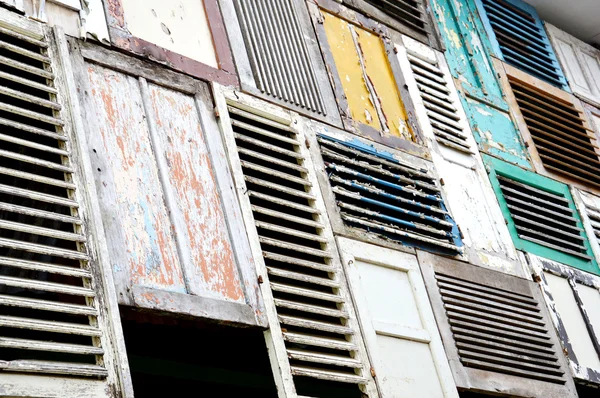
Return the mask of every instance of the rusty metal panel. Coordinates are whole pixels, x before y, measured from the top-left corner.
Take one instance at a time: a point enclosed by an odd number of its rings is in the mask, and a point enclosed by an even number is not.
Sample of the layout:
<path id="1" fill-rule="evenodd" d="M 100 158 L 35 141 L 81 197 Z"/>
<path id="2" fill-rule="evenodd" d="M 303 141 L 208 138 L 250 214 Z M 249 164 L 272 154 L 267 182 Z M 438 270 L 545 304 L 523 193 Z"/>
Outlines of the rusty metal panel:
<path id="1" fill-rule="evenodd" d="M 207 86 L 199 81 L 159 69 L 141 61 L 125 73 L 115 70 L 134 61 L 127 57 L 88 45 L 83 56 L 89 59 L 102 59 L 106 65 L 82 61 L 81 84 L 87 93 L 86 108 L 90 125 L 89 144 L 103 219 L 120 302 L 126 304 L 245 324 L 261 324 L 261 303 L 256 291 L 258 285 L 236 202 L 212 110 L 213 106 Z"/>
<path id="2" fill-rule="evenodd" d="M 503 97 L 503 93 L 490 58 L 491 46 L 477 13 L 477 9 L 473 0 L 457 2 L 452 0 L 433 0 L 433 7 L 438 20 L 440 31 L 446 45 L 446 58 L 456 85 L 461 94 L 463 105 L 476 140 L 481 150 L 511 163 L 527 168 L 531 168 L 527 152 L 509 113 L 509 107 Z"/>

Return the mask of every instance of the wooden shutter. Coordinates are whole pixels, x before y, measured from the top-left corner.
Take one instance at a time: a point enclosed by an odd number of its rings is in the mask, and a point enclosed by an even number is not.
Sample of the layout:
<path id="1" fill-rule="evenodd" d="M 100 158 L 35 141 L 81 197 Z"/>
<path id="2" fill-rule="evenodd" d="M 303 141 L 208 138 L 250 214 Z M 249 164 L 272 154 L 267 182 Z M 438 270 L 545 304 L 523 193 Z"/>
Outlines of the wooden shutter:
<path id="1" fill-rule="evenodd" d="M 587 271 L 600 272 L 593 256 L 592 251 L 575 204 L 567 186 L 558 182 L 499 161 L 490 157 L 483 158 L 489 168 L 490 178 L 511 233 L 515 246 L 519 249 L 562 262 Z"/>
<path id="2" fill-rule="evenodd" d="M 254 94 L 261 95 L 284 106 L 319 119 L 339 124 L 339 117 L 326 72 L 315 41 L 311 38 L 314 34 L 304 2 L 297 0 L 267 0 L 263 1 L 221 0 L 221 9 L 227 22 L 227 29 L 238 71 L 244 89 Z"/>
<path id="3" fill-rule="evenodd" d="M 564 351 L 569 360 L 574 377 L 586 382 L 600 383 L 600 316 L 597 310 L 600 305 L 600 278 L 591 275 L 574 269 L 566 265 L 558 263 L 536 256 L 528 255 L 528 261 L 534 273 L 539 280 L 549 309 L 552 313 L 555 326 L 562 343 Z"/>
<path id="4" fill-rule="evenodd" d="M 41 25 L 0 10 L 1 25 L 0 34 L 0 122 L 0 271 L 0 390 L 8 395 L 49 396 L 76 396 L 84 389 L 87 396 L 100 397 L 113 388 L 116 395 L 121 388 L 115 379 L 114 360 L 110 347 L 116 345 L 106 317 L 111 298 L 105 296 L 102 275 L 94 250 L 95 244 L 88 222 L 90 215 L 83 200 L 89 193 L 82 192 L 81 159 L 74 155 L 73 132 L 70 125 L 69 100 L 65 83 L 68 60 L 60 57 L 69 57 L 63 35 L 61 50 Z M 56 378 L 33 378 L 31 374 L 51 376 Z"/>
<path id="5" fill-rule="evenodd" d="M 478 15 L 475 0 L 467 0 L 460 2 L 449 0 L 433 0 L 433 7 L 439 23 L 440 32 L 446 46 L 445 57 L 456 87 L 461 94 L 460 98 L 473 134 L 480 150 L 525 168 L 531 168 L 526 150 L 510 115 L 510 111 L 492 62 L 490 42 Z"/>
<path id="6" fill-rule="evenodd" d="M 570 87 L 574 94 L 581 98 L 594 103 L 600 106 L 600 51 L 588 44 L 574 37 L 552 25 L 546 23 L 546 28 L 553 44 L 557 51 L 558 57 L 564 70 Z"/>
<path id="7" fill-rule="evenodd" d="M 348 274 L 352 294 L 357 304 L 358 315 L 367 343 L 367 348 L 374 366 L 376 377 L 382 397 L 426 397 L 430 398 L 451 397 L 458 397 L 457 392 L 437 328 L 416 258 L 413 254 L 408 254 L 344 238 L 338 238 L 338 243 Z"/>
<path id="8" fill-rule="evenodd" d="M 476 0 L 484 23 L 497 56 L 506 62 L 528 73 L 553 85 L 568 91 L 568 86 L 542 23 L 534 7 L 531 6 L 520 0 Z"/>
<path id="9" fill-rule="evenodd" d="M 513 396 L 573 397 L 577 396 L 560 344 L 551 326 L 541 293 L 533 282 L 420 251 L 418 256 L 434 311 L 458 388 Z"/>
<path id="10" fill-rule="evenodd" d="M 421 41 L 435 46 L 436 42 L 433 36 L 435 31 L 432 27 L 432 21 L 428 12 L 428 5 L 427 0 L 343 0 L 343 3 L 353 8 L 362 12 L 366 15 L 380 21 L 398 31 L 411 36 Z"/>
<path id="11" fill-rule="evenodd" d="M 329 381 L 332 387 L 350 394 L 360 388 L 369 396 L 373 396 L 369 367 L 342 271 L 331 231 L 305 144 L 299 120 L 278 109 L 235 92 L 227 92 L 225 97 L 219 92 L 217 100 L 221 126 L 227 145 L 246 222 L 263 286 L 270 331 L 266 334 L 272 357 L 278 364 L 274 369 L 281 396 L 296 398 L 296 394 L 314 396 L 324 394 L 325 385 L 316 380 Z"/>
<path id="12" fill-rule="evenodd" d="M 520 127 L 537 170 L 553 176 L 556 175 L 567 182 L 587 186 L 600 187 L 600 150 L 594 131 L 590 126 L 580 102 L 574 96 L 530 76 L 508 65 L 504 65 L 507 78 L 505 82 L 509 93 L 508 100 L 513 104 L 512 111 Z"/>
<path id="13" fill-rule="evenodd" d="M 356 230 L 363 236 L 367 231 L 370 236 L 377 236 L 381 239 L 398 242 L 404 245 L 421 247 L 454 255 L 462 253 L 462 244 L 457 227 L 446 208 L 441 192 L 431 172 L 424 168 L 420 168 L 405 161 L 400 161 L 388 152 L 379 151 L 374 148 L 346 135 L 330 135 L 320 134 L 317 138 L 324 167 L 337 207 L 337 211 L 347 228 Z"/>

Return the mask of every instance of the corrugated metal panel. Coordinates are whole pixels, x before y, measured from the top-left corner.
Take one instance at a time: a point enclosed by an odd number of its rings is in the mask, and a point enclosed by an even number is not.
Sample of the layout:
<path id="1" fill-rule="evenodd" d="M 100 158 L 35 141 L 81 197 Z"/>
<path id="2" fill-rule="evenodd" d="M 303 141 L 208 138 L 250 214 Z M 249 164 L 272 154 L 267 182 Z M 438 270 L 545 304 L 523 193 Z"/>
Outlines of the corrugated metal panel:
<path id="1" fill-rule="evenodd" d="M 597 49 L 561 30 L 556 27 L 546 23 L 546 27 L 550 38 L 556 49 L 558 57 L 565 72 L 570 87 L 574 94 L 575 94 L 600 106 L 600 51 Z"/>
<path id="2" fill-rule="evenodd" d="M 369 372 L 363 359 L 361 338 L 353 317 L 352 303 L 348 300 L 335 248 L 325 215 L 314 203 L 319 200 L 319 191 L 309 177 L 313 172 L 303 149 L 303 137 L 291 121 L 271 115 L 261 105 L 261 109 L 238 102 L 229 101 L 226 110 L 221 111 L 221 122 L 235 162 L 239 162 L 238 183 L 244 184 L 242 200 L 247 201 L 248 219 L 255 227 L 265 272 L 265 282 L 270 289 L 265 294 L 267 304 L 272 306 L 271 332 L 272 344 L 286 351 L 272 353 L 284 363 L 283 373 L 287 367 L 292 375 L 280 375 L 285 380 L 293 376 L 293 384 L 285 386 L 303 395 L 303 380 L 312 379 L 314 395 L 321 391 L 317 379 L 342 384 L 358 385 L 362 390 L 370 382 Z M 227 119 L 223 118 L 223 112 L 227 112 Z"/>
<path id="3" fill-rule="evenodd" d="M 600 272 L 596 263 L 582 223 L 568 186 L 540 175 L 529 172 L 486 156 L 484 160 L 489 168 L 491 181 L 508 224 L 515 246 L 519 249 L 549 258 L 591 272 Z"/>
<path id="4" fill-rule="evenodd" d="M 415 133 L 409 125 L 408 116 L 401 98 L 384 43 L 379 36 L 322 10 L 323 24 L 329 46 L 345 96 L 348 106 L 349 117 L 355 124 L 355 130 L 360 131 L 362 125 L 371 127 L 384 136 L 392 136 L 415 141 Z"/>
<path id="5" fill-rule="evenodd" d="M 533 282 L 494 271 L 420 252 L 418 255 L 434 310 L 459 389 L 472 389 L 478 392 L 491 392 L 516 396 L 571 397 L 577 396 L 574 385 L 557 337 L 553 329 L 539 289 Z"/>
<path id="6" fill-rule="evenodd" d="M 299 22 L 294 2 L 290 0 L 278 1 L 271 0 L 261 1 L 249 1 L 235 0 L 235 5 L 242 29 L 257 87 L 263 92 L 271 96 L 299 106 L 317 114 L 325 114 L 325 109 L 322 97 L 305 41 L 303 32 Z"/>
<path id="7" fill-rule="evenodd" d="M 565 90 L 569 89 L 561 68 L 557 60 L 553 49 L 547 36 L 542 22 L 533 7 L 520 0 L 477 0 L 481 15 L 497 55 L 510 64 L 528 73 Z"/>
<path id="8" fill-rule="evenodd" d="M 63 109 L 66 94 L 58 91 L 59 81 L 63 78 L 60 63 L 55 61 L 56 49 L 38 25 L 1 12 L 0 46 L 3 50 L 0 59 L 0 191 L 0 371 L 3 382 L 12 379 L 6 374 L 33 373 L 106 379 L 109 375 L 105 355 L 108 333 L 101 315 L 107 308 L 99 309 L 104 301 L 91 256 L 86 228 L 77 178 L 74 174 L 79 167 L 71 150 L 69 117 Z M 24 392 L 13 391 L 14 386 L 8 384 L 1 389 L 9 395 L 19 395 Z M 72 396 L 72 389 L 64 388 L 64 396 Z"/>
<path id="9" fill-rule="evenodd" d="M 519 133 L 511 119 L 508 106 L 498 80 L 490 57 L 491 45 L 478 15 L 475 0 L 467 0 L 460 2 L 445 0 L 433 0 L 433 7 L 439 23 L 441 33 L 446 45 L 446 58 L 457 88 L 463 93 L 461 99 L 475 138 L 481 150 L 499 158 L 526 168 L 531 168 L 526 150 Z"/>
<path id="10" fill-rule="evenodd" d="M 543 171 L 562 176 L 568 183 L 579 182 L 586 186 L 592 185 L 600 188 L 600 150 L 594 131 L 590 127 L 580 102 L 574 96 L 530 76 L 506 64 L 507 84 L 510 88 L 512 95 L 507 98 L 516 106 L 512 110 L 518 122 L 522 127 L 525 140 L 530 143 L 529 148 L 538 171 Z"/>
<path id="11" fill-rule="evenodd" d="M 398 241 L 404 244 L 452 254 L 460 254 L 462 245 L 456 225 L 446 210 L 440 189 L 427 170 L 420 170 L 411 165 L 401 163 L 391 156 L 387 156 L 359 142 L 343 141 L 321 134 L 318 138 L 325 167 L 343 222 L 349 226 L 371 232 L 384 238 Z"/>

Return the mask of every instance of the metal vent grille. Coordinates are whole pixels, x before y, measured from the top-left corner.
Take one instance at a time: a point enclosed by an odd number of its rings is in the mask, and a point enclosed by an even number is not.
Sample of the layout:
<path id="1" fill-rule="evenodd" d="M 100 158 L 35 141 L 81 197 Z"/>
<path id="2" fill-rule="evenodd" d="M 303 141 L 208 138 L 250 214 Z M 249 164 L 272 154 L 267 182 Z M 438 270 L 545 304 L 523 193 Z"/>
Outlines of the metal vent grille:
<path id="1" fill-rule="evenodd" d="M 583 112 L 578 111 L 572 104 L 523 83 L 509 76 L 509 80 L 512 90 L 543 165 L 547 169 L 590 184 L 600 188 L 600 161 L 597 153 L 598 147 L 596 141 L 593 137 L 594 132 L 585 125 Z"/>
<path id="2" fill-rule="evenodd" d="M 587 260 L 591 260 L 587 253 L 583 231 L 578 225 L 574 212 L 569 205 L 569 199 L 561 195 L 545 191 L 511 179 L 498 175 L 498 181 L 515 227 L 518 233 L 519 238 Z"/>
<path id="3" fill-rule="evenodd" d="M 244 38 L 256 84 L 259 90 L 271 96 L 319 114 L 325 114 L 322 96 L 315 75 L 302 30 L 299 23 L 293 0 L 274 0 L 252 1 L 235 0 L 236 11 L 240 22 Z"/>
<path id="4" fill-rule="evenodd" d="M 362 375 L 362 364 L 357 358 L 358 347 L 353 342 L 354 330 L 347 325 L 349 314 L 345 308 L 345 300 L 340 291 L 339 270 L 332 265 L 331 260 L 334 254 L 330 248 L 331 242 L 321 233 L 325 227 L 320 218 L 320 211 L 313 206 L 316 197 L 310 192 L 312 184 L 307 178 L 308 169 L 303 166 L 305 158 L 300 152 L 296 132 L 288 126 L 229 105 L 229 113 L 244 177 L 263 256 L 268 273 L 277 314 L 281 327 L 293 376 L 307 377 L 342 383 L 364 384 L 368 381 Z"/>
<path id="5" fill-rule="evenodd" d="M 445 145 L 461 151 L 471 153 L 470 147 L 467 142 L 467 138 L 460 123 L 460 118 L 457 113 L 457 109 L 450 95 L 450 87 L 438 63 L 421 56 L 416 52 L 407 47 L 407 55 L 424 105 L 432 128 L 437 141 Z"/>
<path id="6" fill-rule="evenodd" d="M 418 32 L 427 35 L 429 32 L 426 13 L 422 0 L 366 0 L 366 2 L 381 10 L 388 15 L 394 18 Z"/>
<path id="7" fill-rule="evenodd" d="M 481 0 L 488 22 L 492 29 L 502 55 L 505 61 L 510 64 L 558 87 L 565 87 L 563 75 L 547 36 L 542 25 L 537 16 L 504 0 Z"/>
<path id="8" fill-rule="evenodd" d="M 47 41 L 36 40 L 4 28 L 0 29 L 0 179 L 0 371 L 34 372 L 101 377 L 108 376 L 103 364 L 93 279 L 90 270 L 85 237 L 76 199 L 69 148 L 63 126 Z"/>
<path id="9" fill-rule="evenodd" d="M 412 166 L 403 164 L 391 157 L 384 158 L 374 151 L 369 152 L 362 147 L 322 135 L 318 137 L 324 162 L 342 219 L 347 225 L 365 230 L 388 239 L 396 240 L 408 245 L 454 254 L 459 253 L 460 240 L 456 233 L 457 227 L 446 210 L 439 189 L 426 170 L 419 170 Z"/>
<path id="10" fill-rule="evenodd" d="M 464 366 L 554 383 L 565 384 L 564 372 L 561 367 L 549 331 L 538 303 L 532 296 L 488 286 L 444 273 L 436 272 L 436 279 L 461 362 Z"/>

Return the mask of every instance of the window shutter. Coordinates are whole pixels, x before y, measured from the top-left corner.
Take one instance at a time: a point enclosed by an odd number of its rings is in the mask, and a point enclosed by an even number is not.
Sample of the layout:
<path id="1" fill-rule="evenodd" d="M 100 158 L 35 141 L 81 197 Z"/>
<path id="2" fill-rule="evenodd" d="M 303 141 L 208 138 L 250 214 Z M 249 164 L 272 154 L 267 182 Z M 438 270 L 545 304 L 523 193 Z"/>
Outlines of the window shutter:
<path id="1" fill-rule="evenodd" d="M 587 271 L 599 272 L 598 267 L 593 257 L 592 251 L 572 197 L 567 186 L 558 182 L 488 157 L 484 158 L 489 168 L 491 181 L 508 224 L 515 246 L 519 249 L 562 262 Z"/>
<path id="2" fill-rule="evenodd" d="M 427 10 L 427 0 L 343 0 L 343 3 L 366 14 L 368 16 L 378 20 L 400 32 L 407 34 L 419 40 L 434 45 L 432 23 Z"/>
<path id="3" fill-rule="evenodd" d="M 281 105 L 323 120 L 339 123 L 339 118 L 325 69 L 315 41 L 311 38 L 314 34 L 304 2 L 297 0 L 269 0 L 263 1 L 221 0 L 221 8 L 225 19 L 228 23 L 227 28 L 243 87 L 254 94 L 261 94 L 271 100 L 275 100 Z"/>
<path id="4" fill-rule="evenodd" d="M 528 255 L 528 259 L 533 271 L 539 278 L 548 308 L 553 314 L 553 319 L 565 352 L 568 357 L 575 378 L 589 382 L 600 383 L 600 321 L 597 309 L 600 305 L 600 279 L 589 274 L 576 270 L 565 265 L 532 255 Z"/>
<path id="5" fill-rule="evenodd" d="M 403 397 L 459 397 L 456 389 L 425 288 L 416 257 L 412 254 L 405 253 L 344 238 L 338 238 L 338 243 L 347 271 L 362 328 L 367 342 L 367 347 L 374 366 L 382 396 L 386 398 Z"/>
<path id="6" fill-rule="evenodd" d="M 458 388 L 486 391 L 514 396 L 577 397 L 565 359 L 560 349 L 560 344 L 550 325 L 548 314 L 542 302 L 541 293 L 533 282 L 426 253 L 419 252 L 419 261 L 424 273 L 427 287 Z"/>
<path id="7" fill-rule="evenodd" d="M 335 138 L 331 136 L 320 134 L 318 140 L 325 169 L 343 223 L 350 228 L 368 232 L 383 239 L 399 242 L 405 245 L 420 247 L 453 255 L 461 253 L 462 246 L 457 227 L 446 208 L 439 188 L 429 171 L 398 160 L 392 155 L 348 137 Z"/>
<path id="8" fill-rule="evenodd" d="M 407 37 L 403 37 L 404 52 L 396 45 L 401 66 L 405 57 L 410 65 L 410 70 L 407 74 L 407 79 L 416 86 L 423 105 L 428 122 L 437 142 L 448 147 L 467 153 L 472 153 L 469 141 L 468 132 L 465 128 L 466 122 L 459 112 L 460 105 L 456 102 L 452 91 L 454 87 L 451 77 L 443 70 L 435 51 Z M 409 92 L 412 85 L 409 83 Z"/>
<path id="9" fill-rule="evenodd" d="M 37 374 L 74 377 L 67 383 L 61 378 L 46 379 L 44 393 L 70 397 L 84 385 L 89 396 L 100 396 L 105 389 L 116 388 L 113 372 L 108 367 L 115 362 L 108 347 L 113 346 L 106 316 L 108 299 L 104 296 L 89 231 L 86 224 L 86 208 L 80 199 L 86 196 L 80 190 L 81 177 L 76 174 L 82 168 L 72 151 L 70 119 L 63 105 L 68 103 L 61 66 L 66 62 L 58 60 L 58 48 L 41 25 L 0 10 L 2 25 L 0 29 L 0 122 L 2 129 L 0 136 L 0 311 L 0 378 L 5 383 L 1 389 L 11 395 L 31 394 L 39 380 L 27 379 L 27 374 Z"/>
<path id="10" fill-rule="evenodd" d="M 480 13 L 497 56 L 512 65 L 555 86 L 559 87 L 568 91 L 568 86 L 545 31 L 543 24 L 534 8 L 520 0 L 477 0 Z"/>
<path id="11" fill-rule="evenodd" d="M 256 253 L 260 277 L 264 279 L 263 291 L 271 329 L 266 342 L 276 348 L 271 353 L 279 363 L 280 375 L 276 374 L 282 381 L 285 396 L 308 395 L 321 395 L 326 387 L 313 379 L 332 382 L 333 388 L 345 389 L 357 384 L 369 397 L 372 389 L 368 364 L 340 265 L 338 256 L 318 188 L 297 119 L 292 121 L 290 114 L 244 96 L 239 101 L 240 93 L 234 93 L 217 99 L 221 125 L 228 148 L 252 245 Z"/>
<path id="12" fill-rule="evenodd" d="M 600 151 L 594 130 L 590 127 L 580 102 L 574 96 L 541 81 L 533 78 L 507 65 L 505 68 L 510 89 L 515 106 L 512 110 L 521 126 L 525 141 L 530 143 L 529 150 L 538 168 L 554 174 L 558 174 L 569 183 L 578 182 L 582 185 L 592 185 L 600 189 Z"/>
<path id="13" fill-rule="evenodd" d="M 584 99 L 600 105 L 600 51 L 584 42 L 574 37 L 552 25 L 546 23 L 546 28 L 549 34 L 551 40 L 557 50 L 557 54 L 565 73 L 570 87 L 575 94 Z"/>

